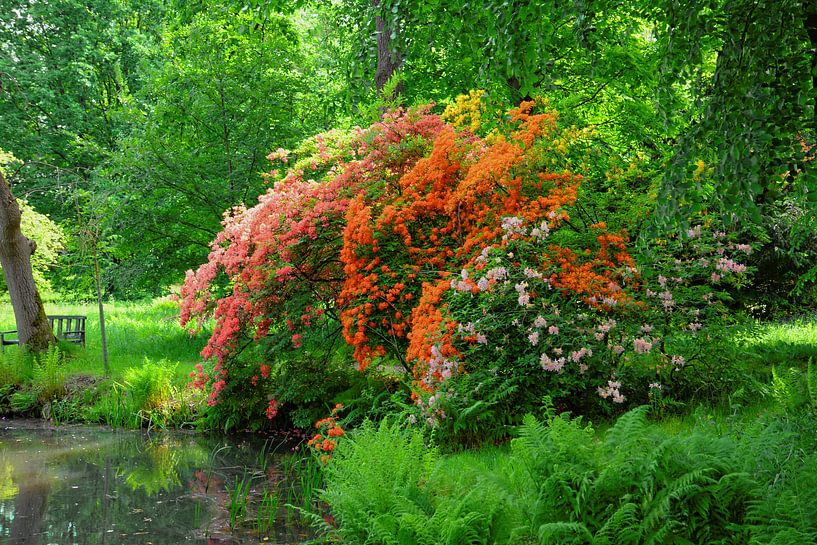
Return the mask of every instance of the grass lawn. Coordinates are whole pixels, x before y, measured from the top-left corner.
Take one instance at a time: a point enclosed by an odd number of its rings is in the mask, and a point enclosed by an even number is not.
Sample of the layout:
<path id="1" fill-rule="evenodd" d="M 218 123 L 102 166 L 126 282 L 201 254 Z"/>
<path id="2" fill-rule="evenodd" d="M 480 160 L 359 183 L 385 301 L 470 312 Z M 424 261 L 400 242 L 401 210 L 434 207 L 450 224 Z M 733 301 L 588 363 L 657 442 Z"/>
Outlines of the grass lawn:
<path id="1" fill-rule="evenodd" d="M 114 379 L 121 378 L 127 368 L 141 366 L 146 358 L 155 362 L 165 359 L 169 365 L 177 364 L 176 373 L 179 380 L 185 380 L 195 364 L 201 361 L 199 354 L 208 337 L 204 332 L 192 337 L 178 325 L 178 305 L 163 298 L 150 301 L 105 303 L 105 321 L 111 374 Z M 46 312 L 50 315 L 86 315 L 86 349 L 67 344 L 69 373 L 103 375 L 102 349 L 98 309 L 96 303 L 66 304 L 46 302 Z M 13 313 L 8 302 L 4 300 L 0 314 L 0 330 L 16 330 Z M 6 354 L 16 351 L 17 347 L 6 347 Z"/>

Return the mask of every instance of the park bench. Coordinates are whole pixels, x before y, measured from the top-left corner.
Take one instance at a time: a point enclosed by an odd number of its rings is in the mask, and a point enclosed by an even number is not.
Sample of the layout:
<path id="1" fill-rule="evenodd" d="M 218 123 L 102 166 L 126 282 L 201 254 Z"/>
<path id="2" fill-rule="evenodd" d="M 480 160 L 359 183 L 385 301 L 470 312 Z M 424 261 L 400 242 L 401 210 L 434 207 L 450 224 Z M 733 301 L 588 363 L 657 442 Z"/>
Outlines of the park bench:
<path id="1" fill-rule="evenodd" d="M 49 322 L 56 338 L 68 342 L 79 344 L 85 347 L 85 340 L 86 316 L 48 316 Z M 19 345 L 19 340 L 16 329 L 9 331 L 0 331 L 0 350 L 4 350 L 5 346 L 12 345 Z"/>

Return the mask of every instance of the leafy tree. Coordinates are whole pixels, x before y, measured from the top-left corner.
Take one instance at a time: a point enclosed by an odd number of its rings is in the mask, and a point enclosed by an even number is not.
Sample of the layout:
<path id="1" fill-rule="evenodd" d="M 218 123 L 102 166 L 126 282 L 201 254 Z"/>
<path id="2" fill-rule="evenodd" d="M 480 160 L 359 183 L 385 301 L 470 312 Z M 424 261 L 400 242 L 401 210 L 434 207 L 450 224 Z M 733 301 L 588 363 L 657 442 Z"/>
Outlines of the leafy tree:
<path id="1" fill-rule="evenodd" d="M 297 36 L 292 25 L 282 17 L 271 18 L 259 25 L 247 14 L 236 15 L 224 6 L 192 16 L 191 21 L 166 32 L 156 56 L 164 60 L 146 76 L 147 83 L 124 114 L 132 129 L 117 143 L 121 149 L 106 169 L 100 171 L 100 190 L 108 191 L 109 231 L 117 235 L 112 272 L 116 277 L 114 289 L 121 292 L 129 286 L 142 289 L 171 282 L 206 255 L 209 242 L 218 231 L 225 210 L 256 197 L 264 188 L 260 175 L 268 149 L 291 145 L 303 136 L 313 91 L 305 86 L 298 73 L 302 60 Z"/>
<path id="2" fill-rule="evenodd" d="M 32 271 L 35 283 L 42 289 L 49 290 L 51 286 L 46 274 L 49 268 L 56 264 L 59 257 L 58 253 L 63 249 L 65 242 L 65 235 L 61 227 L 47 216 L 36 211 L 25 201 L 18 200 L 17 204 L 21 211 L 21 230 L 24 235 L 36 244 L 37 251 L 31 256 Z M 9 166 L 21 164 L 14 156 L 0 150 L 0 173 L 8 174 Z M 0 276 L 0 293 L 8 292 L 4 278 Z"/>
<path id="3" fill-rule="evenodd" d="M 25 162 L 25 169 L 19 173 L 17 191 L 38 209 L 60 219 L 71 216 L 74 210 L 63 206 L 75 187 L 87 186 L 91 172 L 114 146 L 121 126 L 117 112 L 132 91 L 138 90 L 142 83 L 139 75 L 140 49 L 145 39 L 145 29 L 154 25 L 162 12 L 160 1 L 139 2 L 138 9 L 129 2 L 88 1 L 68 0 L 59 2 L 2 0 L 0 5 L 0 132 L 4 138 L 4 145 Z"/>
<path id="4" fill-rule="evenodd" d="M 708 206 L 717 207 L 728 220 L 760 224 L 763 216 L 772 213 L 774 204 L 786 200 L 811 209 L 817 201 L 813 148 L 817 132 L 817 8 L 813 2 L 797 0 L 736 0 L 713 2 L 664 2 L 663 32 L 667 43 L 664 77 L 668 79 L 680 78 L 697 83 L 692 89 L 698 106 L 691 112 L 691 126 L 684 134 L 669 165 L 658 207 L 659 216 L 684 223 L 689 216 Z M 711 166 L 715 171 L 710 184 L 702 184 L 694 174 L 699 165 Z"/>

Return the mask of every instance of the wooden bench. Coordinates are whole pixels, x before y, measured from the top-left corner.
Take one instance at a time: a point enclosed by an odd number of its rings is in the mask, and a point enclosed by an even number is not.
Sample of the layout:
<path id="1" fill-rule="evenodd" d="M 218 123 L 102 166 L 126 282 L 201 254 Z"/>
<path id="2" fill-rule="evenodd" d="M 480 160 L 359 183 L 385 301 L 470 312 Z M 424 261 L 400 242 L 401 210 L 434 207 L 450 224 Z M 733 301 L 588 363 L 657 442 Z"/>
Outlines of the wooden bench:
<path id="1" fill-rule="evenodd" d="M 75 316 L 48 316 L 49 323 L 54 334 L 57 339 L 85 346 L 86 328 L 86 316 L 73 315 Z M 11 336 L 17 337 L 17 330 L 0 331 L 0 351 L 9 345 L 19 345 L 19 338 L 11 338 Z"/>

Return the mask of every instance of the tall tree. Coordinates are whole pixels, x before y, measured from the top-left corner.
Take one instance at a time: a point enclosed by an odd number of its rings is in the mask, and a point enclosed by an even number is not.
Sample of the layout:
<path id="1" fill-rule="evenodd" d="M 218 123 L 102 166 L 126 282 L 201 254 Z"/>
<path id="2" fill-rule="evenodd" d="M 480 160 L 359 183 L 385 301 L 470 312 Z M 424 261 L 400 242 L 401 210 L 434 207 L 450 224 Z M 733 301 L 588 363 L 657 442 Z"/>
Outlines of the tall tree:
<path id="1" fill-rule="evenodd" d="M 663 3 L 663 32 L 666 43 L 665 77 L 670 80 L 682 79 L 698 85 L 692 86 L 697 106 L 690 114 L 691 127 L 684 134 L 668 167 L 658 208 L 659 216 L 682 222 L 703 207 L 718 207 L 730 221 L 757 225 L 781 201 L 805 208 L 817 206 L 817 176 L 813 148 L 817 134 L 817 5 L 809 0 L 774 0 L 686 1 L 668 0 Z M 708 183 L 703 185 L 693 173 L 700 163 L 714 169 Z"/>
<path id="2" fill-rule="evenodd" d="M 193 14 L 187 24 L 177 24 L 165 33 L 157 57 L 161 60 L 148 75 L 148 81 L 125 114 L 131 128 L 119 141 L 120 150 L 98 174 L 97 192 L 108 192 L 108 232 L 115 234 L 113 266 L 108 268 L 114 291 L 134 288 L 147 290 L 180 280 L 184 272 L 206 256 L 226 210 L 254 199 L 266 188 L 260 173 L 267 167 L 266 155 L 273 149 L 290 146 L 313 130 L 308 121 L 313 92 L 299 76 L 301 61 L 298 38 L 291 23 L 283 17 L 270 17 L 261 24 L 246 14 L 237 14 L 227 6 L 213 6 L 209 11 Z"/>
<path id="3" fill-rule="evenodd" d="M 140 88 L 141 51 L 150 40 L 145 33 L 156 25 L 162 12 L 160 0 L 139 1 L 138 9 L 128 0 L 113 3 L 106 0 L 62 0 L 58 2 L 39 0 L 0 0 L 0 131 L 7 149 L 12 149 L 25 164 L 16 184 L 18 196 L 27 198 L 36 209 L 60 220 L 73 214 L 72 206 L 65 207 L 76 187 L 87 187 L 91 173 L 115 146 L 122 119 L 117 113 L 130 94 Z"/>
<path id="4" fill-rule="evenodd" d="M 44 309 L 43 304 L 34 281 L 30 260 L 31 256 L 36 250 L 36 245 L 21 233 L 21 212 L 16 199 L 12 193 L 10 187 L 6 182 L 2 172 L 0 172 L 0 260 L 15 316 L 19 342 L 35 351 L 43 351 L 54 339 L 52 330 Z"/>

